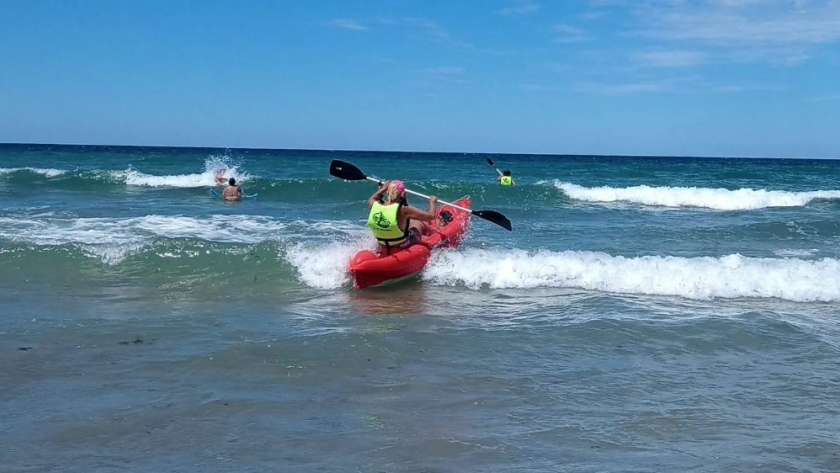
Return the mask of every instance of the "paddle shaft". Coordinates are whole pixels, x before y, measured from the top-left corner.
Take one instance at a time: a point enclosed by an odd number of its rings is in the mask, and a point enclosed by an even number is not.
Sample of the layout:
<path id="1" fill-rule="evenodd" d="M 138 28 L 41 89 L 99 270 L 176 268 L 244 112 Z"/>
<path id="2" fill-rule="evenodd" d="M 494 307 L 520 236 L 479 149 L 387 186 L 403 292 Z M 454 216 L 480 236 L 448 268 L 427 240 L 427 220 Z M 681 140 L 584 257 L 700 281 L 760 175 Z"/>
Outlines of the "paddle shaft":
<path id="1" fill-rule="evenodd" d="M 503 174 L 501 170 L 500 170 L 496 167 L 494 162 L 488 158 L 487 161 L 488 165 L 495 169 L 501 177 Z"/>
<path id="2" fill-rule="evenodd" d="M 438 199 L 438 203 L 452 207 L 472 214 L 473 212 L 472 210 L 447 202 Z M 405 189 L 405 192 L 419 197 L 427 199 L 431 199 L 431 197 L 409 189 Z M 383 181 L 367 176 L 366 175 L 366 179 L 381 185 L 383 184 Z"/>

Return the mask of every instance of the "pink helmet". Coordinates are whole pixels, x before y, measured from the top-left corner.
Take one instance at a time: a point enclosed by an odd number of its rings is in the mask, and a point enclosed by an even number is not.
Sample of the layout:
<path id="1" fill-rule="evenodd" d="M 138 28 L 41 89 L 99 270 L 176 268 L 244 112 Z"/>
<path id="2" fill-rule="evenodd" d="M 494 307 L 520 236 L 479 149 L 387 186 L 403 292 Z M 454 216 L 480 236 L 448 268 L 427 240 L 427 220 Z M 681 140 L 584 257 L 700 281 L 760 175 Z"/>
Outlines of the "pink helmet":
<path id="1" fill-rule="evenodd" d="M 406 192 L 405 191 L 405 186 L 403 182 L 398 180 L 394 180 L 396 181 L 390 181 L 388 186 L 393 185 L 394 185 L 400 193 Z"/>

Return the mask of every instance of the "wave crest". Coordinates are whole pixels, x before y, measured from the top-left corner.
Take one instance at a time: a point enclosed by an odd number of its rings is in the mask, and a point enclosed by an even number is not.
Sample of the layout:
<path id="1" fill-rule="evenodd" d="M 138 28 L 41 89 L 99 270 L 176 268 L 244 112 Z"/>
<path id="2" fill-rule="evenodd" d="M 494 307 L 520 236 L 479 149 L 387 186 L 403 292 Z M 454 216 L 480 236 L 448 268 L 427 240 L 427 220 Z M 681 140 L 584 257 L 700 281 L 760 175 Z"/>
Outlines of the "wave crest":
<path id="1" fill-rule="evenodd" d="M 661 256 L 626 257 L 593 252 L 507 251 L 468 250 L 443 252 L 435 256 L 424 272 L 424 279 L 440 285 L 462 285 L 475 290 L 482 288 L 532 288 L 541 287 L 574 288 L 615 293 L 648 295 L 677 296 L 692 299 L 737 298 L 778 298 L 797 302 L 840 301 L 840 287 L 835 282 L 840 279 L 840 261 L 833 259 L 810 260 L 787 258 L 750 258 L 735 254 L 719 257 L 683 257 Z"/>
<path id="2" fill-rule="evenodd" d="M 653 206 L 676 207 L 695 207 L 719 210 L 752 210 L 773 207 L 795 207 L 804 206 L 816 199 L 840 199 L 840 190 L 825 190 L 798 192 L 744 188 L 733 190 L 717 188 L 683 187 L 653 187 L 645 185 L 617 188 L 608 186 L 596 187 L 585 187 L 570 183 L 557 181 L 553 184 L 571 198 L 577 200 L 602 203 L 615 202 L 629 202 Z"/>

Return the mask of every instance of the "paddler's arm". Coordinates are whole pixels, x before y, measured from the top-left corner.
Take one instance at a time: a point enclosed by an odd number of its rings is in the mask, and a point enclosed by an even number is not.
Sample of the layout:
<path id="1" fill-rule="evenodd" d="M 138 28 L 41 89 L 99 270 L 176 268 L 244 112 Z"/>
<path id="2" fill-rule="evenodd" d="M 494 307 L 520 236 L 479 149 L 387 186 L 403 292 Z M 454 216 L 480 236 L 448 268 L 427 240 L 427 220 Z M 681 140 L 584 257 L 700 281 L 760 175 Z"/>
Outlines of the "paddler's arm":
<path id="1" fill-rule="evenodd" d="M 402 210 L 408 218 L 420 221 L 429 222 L 436 219 L 436 209 L 437 199 L 435 196 L 431 196 L 429 202 L 429 211 L 426 212 L 414 207 L 408 206 L 402 207 Z"/>
<path id="2" fill-rule="evenodd" d="M 383 183 L 379 190 L 376 191 L 368 200 L 367 204 L 370 209 L 374 203 L 374 202 L 378 201 L 383 194 L 387 191 L 387 183 Z"/>

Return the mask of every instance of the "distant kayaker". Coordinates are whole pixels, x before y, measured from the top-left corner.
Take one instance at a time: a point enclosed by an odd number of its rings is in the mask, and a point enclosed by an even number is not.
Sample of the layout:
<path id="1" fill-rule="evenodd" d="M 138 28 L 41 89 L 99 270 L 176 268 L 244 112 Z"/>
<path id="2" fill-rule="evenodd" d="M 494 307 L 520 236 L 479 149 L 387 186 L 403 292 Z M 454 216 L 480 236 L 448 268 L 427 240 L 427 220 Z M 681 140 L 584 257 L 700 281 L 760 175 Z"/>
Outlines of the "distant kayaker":
<path id="1" fill-rule="evenodd" d="M 432 195 L 429 201 L 429 211 L 427 212 L 411 206 L 405 203 L 406 192 L 404 184 L 400 181 L 389 181 L 368 199 L 368 206 L 370 210 L 367 224 L 371 231 L 387 254 L 394 248 L 405 248 L 420 242 L 422 235 L 430 233 L 430 228 L 425 222 L 432 222 L 435 218 L 437 198 Z"/>
<path id="2" fill-rule="evenodd" d="M 223 199 L 231 201 L 236 201 L 241 200 L 243 196 L 243 192 L 241 186 L 237 185 L 235 178 L 231 177 L 228 181 L 228 187 L 224 190 L 223 195 Z"/>
<path id="3" fill-rule="evenodd" d="M 510 170 L 504 170 L 497 180 L 499 181 L 502 186 L 515 186 L 515 182 L 513 181 L 512 174 Z"/>

